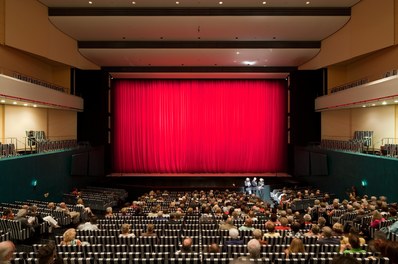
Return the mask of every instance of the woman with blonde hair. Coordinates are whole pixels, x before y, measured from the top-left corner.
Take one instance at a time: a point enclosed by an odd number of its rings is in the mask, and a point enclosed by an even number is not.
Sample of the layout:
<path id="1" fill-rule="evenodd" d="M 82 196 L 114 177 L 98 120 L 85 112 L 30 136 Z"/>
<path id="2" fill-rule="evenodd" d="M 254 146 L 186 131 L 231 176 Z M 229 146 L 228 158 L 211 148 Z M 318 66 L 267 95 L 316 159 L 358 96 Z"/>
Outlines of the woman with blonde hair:
<path id="1" fill-rule="evenodd" d="M 292 253 L 305 253 L 304 245 L 301 239 L 298 238 L 294 238 L 291 243 L 289 247 L 285 249 L 286 259 Z"/>
<path id="2" fill-rule="evenodd" d="M 119 234 L 119 237 L 133 237 L 134 239 L 135 235 L 134 233 L 130 233 L 130 224 L 125 224 L 127 223 L 123 224 L 122 223 L 121 230 L 121 234 Z"/>
<path id="3" fill-rule="evenodd" d="M 75 245 L 79 246 L 83 243 L 78 239 L 76 239 L 76 230 L 74 228 L 70 228 L 65 231 L 63 235 L 63 241 L 61 241 L 61 245 Z"/>

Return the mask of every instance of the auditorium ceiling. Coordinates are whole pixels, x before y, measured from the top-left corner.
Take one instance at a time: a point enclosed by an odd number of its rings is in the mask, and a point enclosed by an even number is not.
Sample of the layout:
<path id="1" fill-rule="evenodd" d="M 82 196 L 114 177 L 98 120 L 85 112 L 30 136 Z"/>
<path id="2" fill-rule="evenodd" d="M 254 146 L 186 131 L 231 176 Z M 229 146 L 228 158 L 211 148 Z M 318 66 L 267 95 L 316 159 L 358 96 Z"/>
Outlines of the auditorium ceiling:
<path id="1" fill-rule="evenodd" d="M 283 78 L 316 55 L 320 50 L 322 40 L 335 33 L 349 21 L 351 14 L 351 7 L 360 0 L 270 0 L 266 1 L 254 0 L 137 0 L 37 0 L 48 7 L 49 20 L 59 29 L 76 40 L 81 54 L 96 64 L 109 71 L 114 78 Z"/>

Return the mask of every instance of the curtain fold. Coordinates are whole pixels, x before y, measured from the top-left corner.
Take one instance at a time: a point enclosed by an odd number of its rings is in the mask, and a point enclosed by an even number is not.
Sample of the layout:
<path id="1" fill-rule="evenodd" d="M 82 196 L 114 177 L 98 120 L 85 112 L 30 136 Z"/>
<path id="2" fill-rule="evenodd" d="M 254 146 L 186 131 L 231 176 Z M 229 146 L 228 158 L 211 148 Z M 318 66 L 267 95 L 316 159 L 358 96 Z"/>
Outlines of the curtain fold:
<path id="1" fill-rule="evenodd" d="M 287 93 L 284 81 L 278 80 L 115 80 L 113 84 L 113 116 L 114 120 L 113 135 L 113 171 L 124 173 L 213 173 L 277 172 L 285 171 L 287 146 L 286 116 L 287 110 Z"/>

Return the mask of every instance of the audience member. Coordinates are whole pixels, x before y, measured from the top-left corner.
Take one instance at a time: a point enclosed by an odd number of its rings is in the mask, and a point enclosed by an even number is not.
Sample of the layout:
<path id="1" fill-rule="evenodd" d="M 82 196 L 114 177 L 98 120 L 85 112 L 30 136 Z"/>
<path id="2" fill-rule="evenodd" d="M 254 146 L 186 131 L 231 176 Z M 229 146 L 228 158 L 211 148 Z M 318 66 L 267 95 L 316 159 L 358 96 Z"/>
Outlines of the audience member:
<path id="1" fill-rule="evenodd" d="M 253 223 L 253 222 L 251 218 L 246 218 L 244 223 L 243 225 L 239 227 L 239 231 L 251 231 L 255 229 L 252 225 Z"/>
<path id="2" fill-rule="evenodd" d="M 359 264 L 362 262 L 360 262 L 355 258 L 353 256 L 347 255 L 340 255 L 342 256 L 338 256 L 334 258 L 333 259 L 332 264 Z"/>
<path id="3" fill-rule="evenodd" d="M 211 243 L 213 244 L 209 245 L 208 249 L 208 253 L 220 253 L 221 251 L 221 250 L 218 244 L 216 243 Z"/>
<path id="4" fill-rule="evenodd" d="M 75 245 L 79 246 L 83 243 L 78 239 L 76 239 L 76 230 L 74 228 L 70 228 L 65 231 L 63 235 L 63 241 L 61 241 L 61 245 Z"/>
<path id="5" fill-rule="evenodd" d="M 224 243 L 224 251 L 226 251 L 226 246 L 229 245 L 243 245 L 244 243 L 244 241 L 240 239 L 239 234 L 239 233 L 238 229 L 234 228 L 233 228 L 229 230 L 229 239 L 227 239 Z"/>
<path id="6" fill-rule="evenodd" d="M 268 244 L 266 240 L 263 240 L 263 232 L 259 229 L 254 229 L 252 233 L 253 234 L 253 238 L 257 240 L 258 240 L 261 245 L 265 245 Z"/>
<path id="7" fill-rule="evenodd" d="M 10 241 L 2 241 L 4 242 L 0 242 L 0 264 L 7 264 L 11 263 L 11 260 L 13 256 L 13 254 L 16 248 L 15 247 L 14 243 Z"/>
<path id="8" fill-rule="evenodd" d="M 176 254 L 181 253 L 189 253 L 193 252 L 192 247 L 192 242 L 193 244 L 192 238 L 188 237 L 186 237 L 185 239 L 184 237 L 181 247 L 181 249 L 176 252 Z"/>
<path id="9" fill-rule="evenodd" d="M 348 238 L 348 243 L 345 244 L 340 246 L 340 252 L 345 253 L 343 254 L 350 253 L 365 253 L 366 251 L 367 250 L 362 249 L 360 245 L 359 237 L 358 236 L 354 234 L 350 234 Z"/>
<path id="10" fill-rule="evenodd" d="M 54 244 L 48 244 L 39 248 L 37 253 L 38 263 L 41 264 L 62 264 L 63 262 L 62 260 L 57 257 L 56 248 Z"/>
<path id="11" fill-rule="evenodd" d="M 133 237 L 134 239 L 135 235 L 134 233 L 130 233 L 130 226 L 132 225 L 124 223 L 123 225 L 122 223 L 121 230 L 121 234 L 119 234 L 119 237 Z"/>
<path id="12" fill-rule="evenodd" d="M 339 245 L 340 243 L 340 239 L 332 237 L 332 230 L 330 227 L 326 226 L 322 228 L 322 230 L 321 237 L 317 240 L 317 244 L 328 244 Z"/>
<path id="13" fill-rule="evenodd" d="M 289 247 L 285 249 L 286 258 L 288 258 L 291 253 L 303 253 L 305 252 L 304 245 L 301 239 L 296 237 L 297 238 L 293 238 Z"/>
<path id="14" fill-rule="evenodd" d="M 90 221 L 87 222 L 78 226 L 77 229 L 80 230 L 85 230 L 94 231 L 99 230 L 97 223 L 97 218 L 96 216 L 92 216 L 91 218 L 90 216 Z"/>
<path id="15" fill-rule="evenodd" d="M 113 218 L 114 216 L 112 207 L 107 207 L 106 210 L 105 218 Z"/>
<path id="16" fill-rule="evenodd" d="M 141 236 L 157 236 L 157 235 L 154 231 L 155 227 L 154 224 L 147 224 L 147 228 L 146 232 L 142 233 L 141 232 Z"/>
<path id="17" fill-rule="evenodd" d="M 280 233 L 275 231 L 275 224 L 271 222 L 270 222 L 268 223 L 267 223 L 266 227 L 267 231 L 264 235 L 264 238 L 271 237 L 280 237 L 281 235 Z"/>

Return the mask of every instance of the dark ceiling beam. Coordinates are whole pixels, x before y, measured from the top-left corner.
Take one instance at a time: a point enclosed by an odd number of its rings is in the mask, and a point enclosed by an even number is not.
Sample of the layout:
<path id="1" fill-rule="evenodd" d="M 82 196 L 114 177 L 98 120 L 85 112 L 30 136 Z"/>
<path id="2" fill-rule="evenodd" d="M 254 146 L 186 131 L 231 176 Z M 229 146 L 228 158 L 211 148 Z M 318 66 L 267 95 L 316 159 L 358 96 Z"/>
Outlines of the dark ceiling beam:
<path id="1" fill-rule="evenodd" d="M 153 73 L 157 72 L 178 73 L 280 73 L 284 72 L 289 73 L 297 70 L 297 67 L 286 66 L 276 67 L 257 67 L 259 66 L 233 67 L 211 66 L 212 67 L 196 66 L 167 66 L 161 67 L 162 66 L 141 67 L 124 66 L 120 67 L 102 67 L 102 70 L 112 73 L 113 72 L 121 73 L 126 72 L 139 72 L 146 73 L 150 72 Z"/>
<path id="2" fill-rule="evenodd" d="M 274 49 L 293 49 L 297 48 L 304 49 L 319 49 L 321 46 L 321 41 L 78 41 L 78 48 L 81 49 L 202 49 Z"/>
<path id="3" fill-rule="evenodd" d="M 48 16 L 351 16 L 351 7 L 344 7 L 342 8 L 48 8 Z"/>

